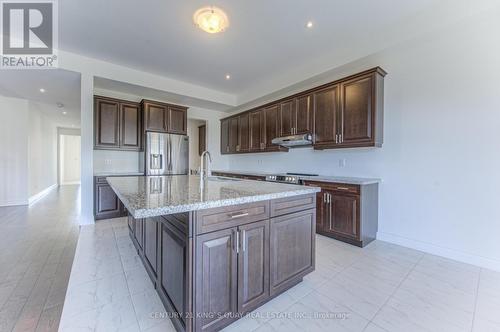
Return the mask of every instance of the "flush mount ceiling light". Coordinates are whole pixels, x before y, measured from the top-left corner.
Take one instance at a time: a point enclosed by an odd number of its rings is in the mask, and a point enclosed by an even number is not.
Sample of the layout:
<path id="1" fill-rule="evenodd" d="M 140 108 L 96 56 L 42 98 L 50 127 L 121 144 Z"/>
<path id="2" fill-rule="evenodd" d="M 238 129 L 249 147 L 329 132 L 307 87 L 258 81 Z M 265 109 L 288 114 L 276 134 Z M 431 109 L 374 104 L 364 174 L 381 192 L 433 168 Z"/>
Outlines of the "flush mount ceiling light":
<path id="1" fill-rule="evenodd" d="M 46 90 L 44 88 L 40 88 L 39 90 L 41 93 L 45 93 Z"/>
<path id="2" fill-rule="evenodd" d="M 225 77 L 226 80 L 230 80 L 231 78 L 232 77 L 228 74 L 226 74 Z"/>
<path id="3" fill-rule="evenodd" d="M 313 22 L 312 21 L 308 21 L 306 24 L 307 29 L 308 28 L 312 28 L 313 26 Z"/>
<path id="4" fill-rule="evenodd" d="M 224 11 L 219 8 L 212 6 L 201 8 L 194 13 L 193 18 L 195 25 L 204 31 L 212 34 L 221 32 L 225 30 L 229 25 L 229 21 L 227 16 Z"/>

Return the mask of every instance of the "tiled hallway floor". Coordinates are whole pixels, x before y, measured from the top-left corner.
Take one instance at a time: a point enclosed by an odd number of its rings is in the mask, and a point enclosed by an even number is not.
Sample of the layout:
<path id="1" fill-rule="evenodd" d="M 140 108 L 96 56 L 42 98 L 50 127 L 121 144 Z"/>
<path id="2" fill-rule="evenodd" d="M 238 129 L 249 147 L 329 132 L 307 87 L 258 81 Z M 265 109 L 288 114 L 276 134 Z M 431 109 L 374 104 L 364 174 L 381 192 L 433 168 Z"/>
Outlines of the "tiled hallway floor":
<path id="1" fill-rule="evenodd" d="M 303 282 L 252 313 L 256 317 L 242 319 L 225 330 L 230 331 L 360 331 L 376 332 L 385 331 L 403 332 L 422 331 L 500 331 L 500 273 L 487 270 L 383 242 L 377 241 L 362 249 L 321 236 L 317 236 L 317 252 L 316 271 L 306 277 Z M 155 318 L 155 313 L 162 313 L 164 309 L 142 265 L 128 234 L 128 228 L 124 219 L 116 219 L 89 226 L 82 227 L 61 322 L 61 331 L 174 331 L 173 326 L 168 319 Z M 337 314 L 333 317 L 323 318 L 313 317 L 314 313 Z M 276 313 L 285 313 L 287 317 L 276 317 Z"/>
<path id="2" fill-rule="evenodd" d="M 0 208 L 0 331 L 57 331 L 75 251 L 79 230 L 78 224 L 79 214 L 79 186 L 63 186 L 53 190 L 45 197 L 31 206 L 5 207 Z"/>

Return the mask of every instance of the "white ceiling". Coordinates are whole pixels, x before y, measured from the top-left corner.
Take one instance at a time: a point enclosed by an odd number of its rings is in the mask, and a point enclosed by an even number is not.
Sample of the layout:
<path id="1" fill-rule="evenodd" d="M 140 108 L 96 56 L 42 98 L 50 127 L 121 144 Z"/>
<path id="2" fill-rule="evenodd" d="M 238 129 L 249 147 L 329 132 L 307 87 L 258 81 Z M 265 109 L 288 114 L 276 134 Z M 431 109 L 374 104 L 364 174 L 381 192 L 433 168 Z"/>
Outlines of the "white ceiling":
<path id="1" fill-rule="evenodd" d="M 272 0 L 254 0 L 250 1 L 216 0 L 209 2 L 197 0 L 186 1 L 162 0 L 67 0 L 59 2 L 59 23 L 60 49 L 135 68 L 237 95 L 242 95 L 274 77 L 280 77 L 307 63 L 313 64 L 319 60 L 330 59 L 322 70 L 331 69 L 348 50 L 350 55 L 364 56 L 375 52 L 390 34 L 391 40 L 399 25 L 432 10 L 433 6 L 442 4 L 443 0 L 416 0 L 412 1 L 390 0 Z M 193 26 L 192 15 L 197 9 L 208 4 L 217 6 L 225 10 L 229 17 L 230 27 L 223 33 L 210 35 Z M 308 20 L 314 21 L 314 29 L 306 29 L 305 25 Z M 420 28 L 424 29 L 430 22 L 421 22 Z M 225 73 L 231 74 L 231 80 L 225 80 Z M 401 30 L 402 39 L 407 31 Z"/>
<path id="2" fill-rule="evenodd" d="M 55 69 L 53 70 L 0 70 L 0 95 L 8 97 L 26 99 L 30 101 L 35 108 L 51 117 L 57 126 L 66 127 L 80 127 L 80 74 L 64 70 Z M 65 106 L 61 109 L 56 104 L 61 103 Z M 40 88 L 45 89 L 45 93 L 40 93 Z M 67 112 L 66 116 L 61 112 Z"/>

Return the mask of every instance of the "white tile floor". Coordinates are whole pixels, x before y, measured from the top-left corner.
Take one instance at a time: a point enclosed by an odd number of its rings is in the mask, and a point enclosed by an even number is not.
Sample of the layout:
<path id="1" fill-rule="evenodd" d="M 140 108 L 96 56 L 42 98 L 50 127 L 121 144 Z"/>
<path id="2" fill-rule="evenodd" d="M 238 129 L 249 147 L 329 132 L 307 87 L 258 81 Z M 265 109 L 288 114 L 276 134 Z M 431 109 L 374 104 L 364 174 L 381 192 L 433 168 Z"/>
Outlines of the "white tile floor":
<path id="1" fill-rule="evenodd" d="M 347 331 L 372 332 L 393 331 L 397 332 L 428 331 L 500 331 L 500 273 L 484 269 L 383 242 L 377 241 L 362 249 L 321 236 L 317 236 L 317 262 L 316 271 L 306 277 L 303 282 L 252 313 L 254 317 L 241 319 L 225 330 L 230 331 Z M 154 318 L 154 313 L 163 313 L 164 309 L 144 269 L 128 236 L 126 221 L 122 218 L 84 227 L 81 231 L 61 321 L 60 331 L 175 331 L 169 319 Z M 319 314 L 330 315 L 326 318 L 313 317 Z"/>

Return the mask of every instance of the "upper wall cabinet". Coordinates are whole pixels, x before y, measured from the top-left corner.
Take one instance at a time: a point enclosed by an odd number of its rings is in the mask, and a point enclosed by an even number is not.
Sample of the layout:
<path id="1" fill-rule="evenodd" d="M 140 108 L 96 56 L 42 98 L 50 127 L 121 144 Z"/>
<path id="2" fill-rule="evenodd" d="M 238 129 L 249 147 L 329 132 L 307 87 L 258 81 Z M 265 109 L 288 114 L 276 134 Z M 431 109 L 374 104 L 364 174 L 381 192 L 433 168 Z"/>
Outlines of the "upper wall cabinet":
<path id="1" fill-rule="evenodd" d="M 140 105 L 136 103 L 98 96 L 94 96 L 94 149 L 128 150 L 137 151 L 141 149 L 142 139 L 142 121 Z"/>
<path id="2" fill-rule="evenodd" d="M 370 147 L 381 147 L 383 142 L 383 117 L 384 79 L 386 72 L 379 67 L 378 67 L 293 95 L 271 103 L 221 120 L 221 152 L 227 154 L 249 152 L 287 151 L 287 149 L 273 145 L 272 140 L 277 137 L 301 134 L 312 134 L 314 141 L 313 148 L 319 149 Z"/>
<path id="3" fill-rule="evenodd" d="M 161 132 L 185 135 L 187 134 L 187 108 L 179 106 L 167 104 L 154 101 L 144 100 L 141 102 L 144 115 L 144 130 L 149 131 Z"/>

